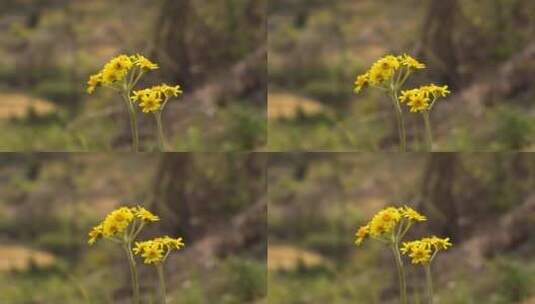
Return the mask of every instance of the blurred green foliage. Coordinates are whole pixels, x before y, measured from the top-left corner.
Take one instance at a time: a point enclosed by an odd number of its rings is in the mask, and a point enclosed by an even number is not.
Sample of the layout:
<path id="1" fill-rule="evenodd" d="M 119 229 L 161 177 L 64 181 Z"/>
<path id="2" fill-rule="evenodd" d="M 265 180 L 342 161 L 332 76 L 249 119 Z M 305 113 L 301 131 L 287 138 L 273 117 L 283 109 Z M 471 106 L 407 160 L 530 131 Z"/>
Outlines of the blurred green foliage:
<path id="1" fill-rule="evenodd" d="M 265 1 L 233 0 L 207 3 L 192 1 L 188 4 L 165 0 L 130 3 L 112 3 L 100 0 L 89 3 L 80 3 L 65 1 L 30 1 L 26 4 L 11 2 L 2 4 L 0 15 L 8 26 L 0 27 L 0 124 L 7 132 L 0 136 L 0 150 L 79 151 L 126 150 L 130 141 L 124 139 L 129 126 L 117 117 L 123 114 L 122 104 L 117 96 L 103 92 L 90 96 L 85 92 L 87 78 L 112 57 L 120 53 L 142 53 L 160 64 L 161 69 L 153 73 L 141 86 L 149 86 L 159 81 L 176 82 L 182 85 L 186 95 L 195 95 L 196 91 L 230 80 L 231 87 L 242 79 L 230 79 L 228 71 L 245 61 L 265 43 Z M 265 145 L 266 137 L 265 96 L 259 93 L 265 90 L 266 82 L 256 81 L 260 76 L 255 74 L 265 71 L 265 64 L 253 62 L 244 76 L 251 85 L 244 91 L 233 92 L 226 97 L 208 96 L 213 102 L 211 110 L 199 109 L 198 103 L 182 107 L 168 107 L 166 114 L 173 118 L 165 122 L 170 150 L 205 151 L 222 150 L 252 150 Z M 52 119 L 28 106 L 25 113 L 1 115 L 18 101 L 10 100 L 12 94 L 39 98 L 53 106 L 51 112 L 60 118 Z M 147 151 L 156 150 L 156 138 L 147 137 L 143 149 Z M 145 134 L 151 132 L 154 121 L 142 125 Z M 186 10 L 176 9 L 183 5 L 190 5 Z M 17 117 L 17 122 L 8 118 Z"/>
<path id="2" fill-rule="evenodd" d="M 533 150 L 535 134 L 533 130 L 533 109 L 535 92 L 532 85 L 524 85 L 506 96 L 487 96 L 478 100 L 479 89 L 470 87 L 473 79 L 488 81 L 500 71 L 502 64 L 514 58 L 533 41 L 535 2 L 523 0 L 456 1 L 460 11 L 454 28 L 444 26 L 438 33 L 453 44 L 451 51 L 457 60 L 456 64 L 441 65 L 432 58 L 425 58 L 422 48 L 423 21 L 434 13 L 429 11 L 430 4 L 439 0 L 372 1 L 349 2 L 345 1 L 316 1 L 276 0 L 271 6 L 269 75 L 270 93 L 279 92 L 305 97 L 323 104 L 325 112 L 334 113 L 334 121 L 317 121 L 312 124 L 306 123 L 296 115 L 290 119 L 271 118 L 269 124 L 269 148 L 276 151 L 287 150 L 348 150 L 357 151 L 396 150 L 396 136 L 391 105 L 385 96 L 366 91 L 358 95 L 353 93 L 354 78 L 382 55 L 390 53 L 409 53 L 427 63 L 428 69 L 417 74 L 410 86 L 416 86 L 432 79 L 442 84 L 448 73 L 467 75 L 460 83 L 444 83 L 452 88 L 453 96 L 435 107 L 431 118 L 434 129 L 434 151 L 480 151 Z M 409 128 L 409 148 L 415 152 L 423 149 L 420 117 L 407 113 Z M 474 89 L 474 96 L 459 98 L 464 89 Z M 270 103 L 280 103 L 275 94 L 270 94 Z"/>
<path id="3" fill-rule="evenodd" d="M 473 257 L 465 252 L 478 252 L 482 247 L 482 238 L 489 237 L 490 247 L 501 241 L 496 236 L 502 232 L 504 222 L 514 211 L 531 202 L 535 177 L 535 157 L 525 153 L 465 153 L 456 155 L 457 162 L 444 167 L 457 173 L 445 180 L 444 171 L 438 171 L 430 176 L 430 157 L 422 153 L 294 153 L 273 155 L 270 160 L 269 181 L 269 260 L 268 293 L 269 303 L 358 303 L 397 304 L 397 282 L 394 264 L 390 255 L 379 242 L 368 242 L 358 248 L 354 244 L 354 235 L 357 228 L 379 209 L 391 204 L 406 203 L 420 209 L 432 203 L 440 207 L 426 191 L 441 191 L 451 189 L 451 199 L 444 203 L 449 208 L 457 210 L 459 215 L 453 222 L 446 222 L 431 233 L 437 234 L 459 222 L 461 231 L 453 241 L 454 249 L 434 264 L 436 302 L 446 304 L 487 303 L 498 304 L 527 303 L 535 297 L 533 251 L 535 244 L 530 232 L 534 223 L 529 215 L 524 223 L 507 232 L 508 237 L 518 238 L 518 243 L 512 243 L 510 247 L 500 247 L 488 255 Z M 425 303 L 423 297 L 418 294 L 422 286 L 420 269 L 409 267 L 411 303 Z M 321 256 L 321 260 L 310 266 L 282 250 L 280 246 L 289 246 L 304 256 L 311 253 Z M 424 179 L 436 179 L 440 180 L 438 188 L 423 188 Z M 418 227 L 408 239 L 421 237 Z"/>
<path id="4" fill-rule="evenodd" d="M 148 228 L 142 235 L 142 239 L 162 234 L 185 235 L 184 227 L 194 227 L 195 232 L 186 240 L 187 248 L 195 246 L 196 241 L 214 232 L 213 224 L 227 222 L 259 199 L 265 183 L 255 170 L 256 162 L 263 163 L 262 156 L 216 154 L 212 153 L 184 155 L 170 154 L 164 157 L 158 154 L 122 154 L 49 153 L 45 154 L 7 154 L 0 158 L 0 241 L 0 303 L 18 304 L 29 303 L 117 303 L 128 301 L 128 267 L 121 251 L 112 242 L 100 242 L 92 247 L 87 246 L 87 232 L 111 209 L 120 204 L 142 202 L 148 209 L 155 210 L 156 206 L 149 206 L 158 170 L 173 165 L 169 160 L 189 156 L 188 167 L 179 169 L 180 180 L 171 180 L 169 186 L 186 192 L 188 196 L 177 202 L 174 197 L 169 200 L 175 205 L 165 207 L 167 211 L 158 212 L 162 220 L 160 225 Z M 265 243 L 260 240 L 249 244 L 247 249 L 234 248 L 234 252 L 223 257 L 215 256 L 208 261 L 186 260 L 187 249 L 170 259 L 167 273 L 170 304 L 200 303 L 223 303 L 227 304 L 262 303 L 266 293 Z M 141 269 L 145 303 L 155 303 L 155 270 L 139 263 Z M 185 198 L 192 207 L 188 225 L 179 222 L 171 207 L 183 206 Z M 15 250 L 20 254 L 33 253 L 35 257 L 16 268 Z M 37 253 L 45 253 L 53 257 L 52 264 L 46 263 Z M 163 191 L 176 191 L 165 187 Z"/>

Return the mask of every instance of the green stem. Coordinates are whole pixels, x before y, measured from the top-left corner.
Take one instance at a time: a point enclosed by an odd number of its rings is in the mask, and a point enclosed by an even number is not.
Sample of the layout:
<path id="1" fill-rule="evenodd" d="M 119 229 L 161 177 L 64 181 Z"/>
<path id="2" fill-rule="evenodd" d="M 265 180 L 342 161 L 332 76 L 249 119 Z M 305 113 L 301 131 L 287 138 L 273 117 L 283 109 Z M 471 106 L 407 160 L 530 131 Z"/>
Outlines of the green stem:
<path id="1" fill-rule="evenodd" d="M 140 303 L 140 299 L 139 284 L 137 270 L 136 265 L 131 247 L 131 243 L 129 240 L 123 247 L 127 255 L 130 268 L 132 286 L 133 298 L 132 303 L 134 304 L 138 304 Z"/>
<path id="2" fill-rule="evenodd" d="M 430 263 L 428 263 L 424 266 L 426 277 L 426 286 L 427 292 L 428 304 L 432 304 L 433 302 L 433 285 L 432 278 L 431 267 Z"/>
<path id="3" fill-rule="evenodd" d="M 392 245 L 392 249 L 394 256 L 395 259 L 398 276 L 399 281 L 400 297 L 400 304 L 407 304 L 407 298 L 406 285 L 405 274 L 403 266 L 403 261 L 402 261 L 399 249 L 399 245 L 397 241 L 395 241 Z"/>
<path id="4" fill-rule="evenodd" d="M 123 96 L 129 115 L 132 140 L 132 150 L 135 152 L 139 152 L 139 138 L 138 131 L 136 114 L 135 109 L 133 103 L 129 100 L 128 93 L 124 93 Z"/>
<path id="5" fill-rule="evenodd" d="M 156 120 L 158 132 L 158 141 L 159 151 L 161 152 L 165 151 L 165 136 L 163 128 L 162 117 L 162 112 L 160 111 L 154 113 Z"/>
<path id="6" fill-rule="evenodd" d="M 159 283 L 159 292 L 160 302 L 161 304 L 165 304 L 166 302 L 166 292 L 165 279 L 163 265 L 162 263 L 159 263 L 155 265 L 158 273 Z"/>
<path id="7" fill-rule="evenodd" d="M 429 111 L 423 111 L 422 114 L 424 122 L 425 128 L 425 134 L 426 148 L 428 152 L 431 152 L 432 150 L 432 133 L 429 115 Z"/>
<path id="8" fill-rule="evenodd" d="M 395 92 L 392 92 L 391 97 L 394 105 L 396 117 L 397 122 L 399 139 L 400 149 L 401 152 L 406 152 L 406 133 L 404 120 L 402 111 L 400 103 L 397 97 L 396 96 Z"/>

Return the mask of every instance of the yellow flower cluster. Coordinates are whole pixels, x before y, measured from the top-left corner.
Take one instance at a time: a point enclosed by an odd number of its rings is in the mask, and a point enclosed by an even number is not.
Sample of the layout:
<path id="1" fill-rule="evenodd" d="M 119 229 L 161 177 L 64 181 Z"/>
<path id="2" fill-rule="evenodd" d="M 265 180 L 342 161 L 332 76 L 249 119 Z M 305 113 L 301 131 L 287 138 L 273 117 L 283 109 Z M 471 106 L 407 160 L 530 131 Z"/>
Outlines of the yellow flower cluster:
<path id="1" fill-rule="evenodd" d="M 408 71 L 426 68 L 424 64 L 419 62 L 411 56 L 404 54 L 405 55 L 398 56 L 388 55 L 375 62 L 367 72 L 358 76 L 355 82 L 355 87 L 354 92 L 359 93 L 366 85 L 379 86 L 385 82 L 393 78 L 394 74 L 401 68 L 405 67 Z"/>
<path id="2" fill-rule="evenodd" d="M 143 56 L 138 54 L 129 56 L 123 54 L 113 58 L 109 62 L 105 64 L 102 70 L 95 74 L 91 75 L 87 83 L 87 93 L 92 94 L 97 87 L 103 85 L 113 85 L 113 84 L 123 80 L 130 70 L 134 67 L 138 67 L 142 72 L 157 69 L 159 66 Z"/>
<path id="3" fill-rule="evenodd" d="M 93 245 L 100 237 L 110 238 L 121 235 L 133 221 L 137 219 L 143 222 L 154 222 L 159 220 L 159 217 L 142 207 L 138 206 L 133 208 L 127 207 L 121 207 L 109 213 L 103 221 L 98 225 L 92 228 L 92 229 L 89 233 L 89 239 L 88 241 L 89 245 Z"/>
<path id="4" fill-rule="evenodd" d="M 380 211 L 372 217 L 371 221 L 365 225 L 359 228 L 355 235 L 356 237 L 355 244 L 360 245 L 364 241 L 366 237 L 370 236 L 374 238 L 379 238 L 395 230 L 396 225 L 404 219 L 408 221 L 408 223 L 425 221 L 426 217 L 422 215 L 412 208 L 404 206 L 399 208 L 393 207 L 388 207 Z"/>
<path id="5" fill-rule="evenodd" d="M 168 236 L 160 237 L 151 240 L 140 242 L 136 242 L 136 246 L 133 250 L 134 254 L 139 255 L 144 259 L 144 263 L 148 264 L 152 264 L 164 262 L 168 255 L 172 250 L 179 250 L 185 246 L 181 237 L 175 239 Z"/>
<path id="6" fill-rule="evenodd" d="M 450 92 L 447 85 L 443 86 L 438 86 L 433 84 L 414 89 L 402 91 L 399 99 L 401 103 L 406 103 L 409 107 L 411 112 L 421 112 L 429 110 L 434 101 L 440 97 L 445 97 L 450 94 Z"/>
<path id="7" fill-rule="evenodd" d="M 452 246 L 449 238 L 440 238 L 435 236 L 431 236 L 420 240 L 412 241 L 403 243 L 403 247 L 400 250 L 402 254 L 406 255 L 408 254 L 413 264 L 425 264 L 431 262 L 438 251 L 443 251 L 447 249 Z"/>
<path id="8" fill-rule="evenodd" d="M 162 84 L 154 87 L 140 90 L 134 91 L 130 99 L 134 102 L 137 102 L 143 113 L 155 112 L 161 110 L 162 106 L 168 98 L 173 96 L 176 97 L 182 94 L 182 90 L 181 90 L 179 85 L 173 86 Z"/>

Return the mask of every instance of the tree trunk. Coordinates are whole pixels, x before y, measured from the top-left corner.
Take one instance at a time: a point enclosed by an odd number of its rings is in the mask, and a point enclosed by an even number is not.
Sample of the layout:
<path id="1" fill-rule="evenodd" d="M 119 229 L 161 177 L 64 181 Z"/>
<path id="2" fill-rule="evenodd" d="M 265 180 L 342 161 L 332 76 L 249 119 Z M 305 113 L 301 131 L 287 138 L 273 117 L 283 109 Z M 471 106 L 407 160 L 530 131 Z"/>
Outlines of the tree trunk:
<path id="1" fill-rule="evenodd" d="M 454 33 L 458 24 L 460 14 L 460 9 L 458 0 L 432 0 L 430 4 L 423 24 L 422 43 L 422 50 L 425 56 L 438 68 L 446 83 L 455 84 L 459 83 L 460 77 L 458 71 L 459 62 L 456 53 L 456 43 L 454 40 Z"/>
<path id="2" fill-rule="evenodd" d="M 194 82 L 190 50 L 188 46 L 188 39 L 187 35 L 189 30 L 190 20 L 194 12 L 194 8 L 190 0 L 166 0 L 162 6 L 160 15 L 155 30 L 155 38 L 154 47 L 152 51 L 156 60 L 168 69 L 174 77 L 173 82 L 180 83 L 182 86 L 187 88 L 192 86 Z"/>
<path id="3" fill-rule="evenodd" d="M 161 223 L 163 230 L 170 231 L 179 231 L 186 239 L 190 239 L 196 236 L 196 232 L 192 224 L 192 214 L 191 199 L 189 201 L 187 187 L 188 177 L 192 172 L 192 158 L 190 153 L 164 153 L 161 159 L 154 182 L 154 193 L 149 203 L 151 208 L 158 214 L 165 216 L 166 220 Z"/>
<path id="4" fill-rule="evenodd" d="M 459 240 L 459 225 L 458 221 L 459 215 L 458 208 L 454 191 L 454 184 L 461 165 L 459 157 L 456 153 L 432 153 L 428 161 L 424 172 L 421 193 L 421 210 L 426 214 L 433 219 L 428 224 L 432 232 L 436 234 L 449 236 Z"/>

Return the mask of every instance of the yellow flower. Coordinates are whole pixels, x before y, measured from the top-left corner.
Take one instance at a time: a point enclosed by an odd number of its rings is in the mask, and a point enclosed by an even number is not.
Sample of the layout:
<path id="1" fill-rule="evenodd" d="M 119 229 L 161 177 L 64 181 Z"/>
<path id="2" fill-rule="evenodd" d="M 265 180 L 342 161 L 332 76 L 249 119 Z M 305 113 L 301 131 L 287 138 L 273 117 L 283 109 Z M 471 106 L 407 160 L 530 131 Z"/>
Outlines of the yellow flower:
<path id="1" fill-rule="evenodd" d="M 435 98 L 444 97 L 448 96 L 451 92 L 448 90 L 448 86 L 447 85 L 443 86 L 438 86 L 434 84 L 429 84 L 431 85 L 423 86 L 419 89 L 425 92 L 429 95 L 431 95 Z"/>
<path id="2" fill-rule="evenodd" d="M 103 226 L 103 235 L 106 237 L 112 237 L 123 233 L 134 218 L 134 215 L 131 209 L 126 207 L 122 207 L 118 209 L 111 212 L 105 219 L 102 224 Z"/>
<path id="3" fill-rule="evenodd" d="M 408 90 L 402 91 L 399 99 L 401 103 L 407 103 L 407 106 L 409 106 L 411 112 L 421 112 L 429 110 L 434 101 L 440 97 L 445 97 L 451 92 L 448 90 L 448 86 L 439 86 L 432 84 L 430 85 L 422 86 L 419 88 Z"/>
<path id="4" fill-rule="evenodd" d="M 449 238 L 440 238 L 436 236 L 432 236 L 427 238 L 424 238 L 420 241 L 424 242 L 435 249 L 435 251 L 443 250 L 447 250 L 448 248 L 452 246 L 452 245 Z"/>
<path id="5" fill-rule="evenodd" d="M 418 222 L 425 221 L 426 217 L 419 213 L 415 210 L 407 206 L 404 206 L 399 208 L 395 207 L 388 207 L 377 212 L 367 224 L 359 228 L 355 234 L 355 244 L 358 246 L 362 244 L 365 239 L 369 236 L 373 238 L 385 240 L 390 240 L 394 241 L 389 234 L 397 230 L 400 225 L 408 230 L 408 224 L 412 222 Z"/>
<path id="6" fill-rule="evenodd" d="M 394 74 L 400 67 L 400 63 L 397 57 L 391 55 L 387 55 L 379 60 L 373 64 L 369 72 L 368 71 L 369 77 L 369 83 L 372 85 L 380 85 L 391 78 Z"/>
<path id="7" fill-rule="evenodd" d="M 370 235 L 374 237 L 379 237 L 383 235 L 392 231 L 401 218 L 401 215 L 398 209 L 393 207 L 388 207 L 378 212 L 372 219 L 369 223 Z"/>
<path id="8" fill-rule="evenodd" d="M 110 85 L 116 82 L 123 80 L 125 76 L 132 67 L 133 63 L 130 57 L 126 55 L 119 55 L 119 56 L 112 58 L 109 62 L 105 64 L 103 69 L 96 75 L 100 75 L 100 82 L 107 85 Z M 90 91 L 91 85 L 88 89 L 88 93 Z"/>
<path id="9" fill-rule="evenodd" d="M 133 209 L 134 212 L 136 217 L 144 221 L 149 222 L 155 222 L 160 220 L 160 218 L 141 206 L 138 206 L 134 208 Z"/>
<path id="10" fill-rule="evenodd" d="M 163 85 L 154 86 L 150 88 L 134 91 L 130 99 L 134 102 L 137 102 L 141 109 L 145 113 L 155 112 L 161 110 L 164 102 L 168 100 L 169 97 L 174 96 L 179 96 L 182 92 L 179 85 L 173 86 L 162 84 Z"/>
<path id="11" fill-rule="evenodd" d="M 93 93 L 96 87 L 103 84 L 106 85 L 111 85 L 123 80 L 131 69 L 136 66 L 145 71 L 157 69 L 158 65 L 152 62 L 143 56 L 138 54 L 131 56 L 122 54 L 113 58 L 108 62 L 107 62 L 99 73 L 92 75 L 88 81 L 88 86 L 87 91 L 89 94 Z"/>
<path id="12" fill-rule="evenodd" d="M 102 83 L 106 85 L 110 85 L 114 83 L 123 79 L 124 77 L 124 75 L 120 72 L 110 69 L 106 70 L 105 69 L 102 73 Z"/>
<path id="13" fill-rule="evenodd" d="M 405 66 L 411 69 L 423 69 L 426 67 L 425 64 L 421 63 L 414 58 L 406 54 L 401 55 L 403 56 L 398 56 L 398 58 L 402 66 Z"/>
<path id="14" fill-rule="evenodd" d="M 156 243 L 151 243 L 145 246 L 144 245 L 143 251 L 141 255 L 144 259 L 144 263 L 149 264 L 158 263 L 162 261 L 164 252 L 163 248 Z"/>
<path id="15" fill-rule="evenodd" d="M 431 257 L 431 250 L 424 244 L 419 244 L 417 245 L 412 247 L 409 256 L 412 260 L 411 262 L 414 264 L 424 264 L 429 262 Z"/>
<path id="16" fill-rule="evenodd" d="M 409 106 L 411 112 L 421 112 L 429 109 L 430 103 L 429 95 L 427 90 L 420 88 L 416 89 L 402 91 L 401 95 L 399 99 L 401 103 L 407 103 L 407 106 Z"/>
<path id="17" fill-rule="evenodd" d="M 166 84 L 162 84 L 160 85 L 152 88 L 154 89 L 152 90 L 156 90 L 160 92 L 166 96 L 166 97 L 170 97 L 172 96 L 176 97 L 182 94 L 183 93 L 181 89 L 180 90 L 180 85 L 172 86 L 170 86 Z"/>
<path id="18" fill-rule="evenodd" d="M 354 88 L 355 93 L 359 93 L 369 82 L 369 76 L 367 71 L 366 73 L 358 76 L 355 82 L 355 90 Z"/>
<path id="19" fill-rule="evenodd" d="M 182 240 L 182 238 L 177 238 L 175 239 L 168 236 L 160 237 L 151 240 L 140 242 L 136 242 L 135 248 L 133 249 L 133 253 L 140 256 L 144 259 L 144 263 L 148 264 L 163 263 L 171 250 L 178 250 L 184 247 L 185 245 Z"/>
<path id="20" fill-rule="evenodd" d="M 438 251 L 448 250 L 447 249 L 452 246 L 448 238 L 439 238 L 435 236 L 423 238 L 420 240 L 412 241 L 403 243 L 400 252 L 405 255 L 408 254 L 411 259 L 413 264 L 425 264 L 431 262 Z"/>
<path id="21" fill-rule="evenodd" d="M 101 85 L 103 80 L 102 78 L 102 74 L 101 73 L 97 73 L 99 74 L 91 75 L 87 83 L 88 86 L 87 91 L 88 94 L 92 94 L 94 92 L 95 88 Z"/>
<path id="22" fill-rule="evenodd" d="M 131 98 L 132 101 L 137 102 L 143 113 L 155 112 L 159 110 L 163 101 L 161 92 L 159 90 L 152 88 L 140 90 L 133 92 L 133 96 Z"/>
<path id="23" fill-rule="evenodd" d="M 404 217 L 412 221 L 426 221 L 426 217 L 419 213 L 415 210 L 414 209 L 407 206 L 405 206 L 399 209 L 403 217 Z"/>
<path id="24" fill-rule="evenodd" d="M 89 233 L 89 238 L 88 243 L 89 245 L 93 245 L 103 234 L 103 229 L 102 224 L 100 224 L 96 226 L 92 228 L 92 229 Z"/>
<path id="25" fill-rule="evenodd" d="M 358 231 L 356 232 L 355 237 L 356 235 L 356 239 L 355 243 L 357 246 L 360 245 L 369 234 L 370 232 L 369 226 L 367 225 L 360 227 Z"/>
<path id="26" fill-rule="evenodd" d="M 159 237 L 154 239 L 153 241 L 160 244 L 160 245 L 168 250 L 170 250 L 174 249 L 178 250 L 185 246 L 181 237 L 175 239 L 168 236 L 163 236 L 165 237 Z"/>
<path id="27" fill-rule="evenodd" d="M 138 54 L 131 56 L 131 58 L 134 64 L 143 70 L 147 71 L 150 70 L 154 70 L 159 68 L 158 65 L 150 61 L 150 60 L 143 56 L 139 54 Z"/>
<path id="28" fill-rule="evenodd" d="M 152 93 L 145 96 L 145 98 L 141 98 L 141 102 L 139 102 L 140 109 L 141 108 L 143 113 L 155 112 L 159 110 L 160 110 L 161 105 L 162 101 L 160 97 L 154 92 L 152 92 Z"/>
<path id="29" fill-rule="evenodd" d="M 93 245 L 100 237 L 111 238 L 118 238 L 122 240 L 125 232 L 131 224 L 135 221 L 154 222 L 159 220 L 159 217 L 153 214 L 144 208 L 139 206 L 131 208 L 127 207 L 121 207 L 110 212 L 100 224 L 92 228 L 92 229 L 89 233 L 89 237 L 88 241 L 89 245 Z"/>
<path id="30" fill-rule="evenodd" d="M 427 99 L 423 93 L 420 93 L 415 95 L 411 98 L 407 104 L 410 108 L 410 112 L 422 112 L 428 110 L 430 105 L 429 103 L 430 101 L 428 97 Z"/>

